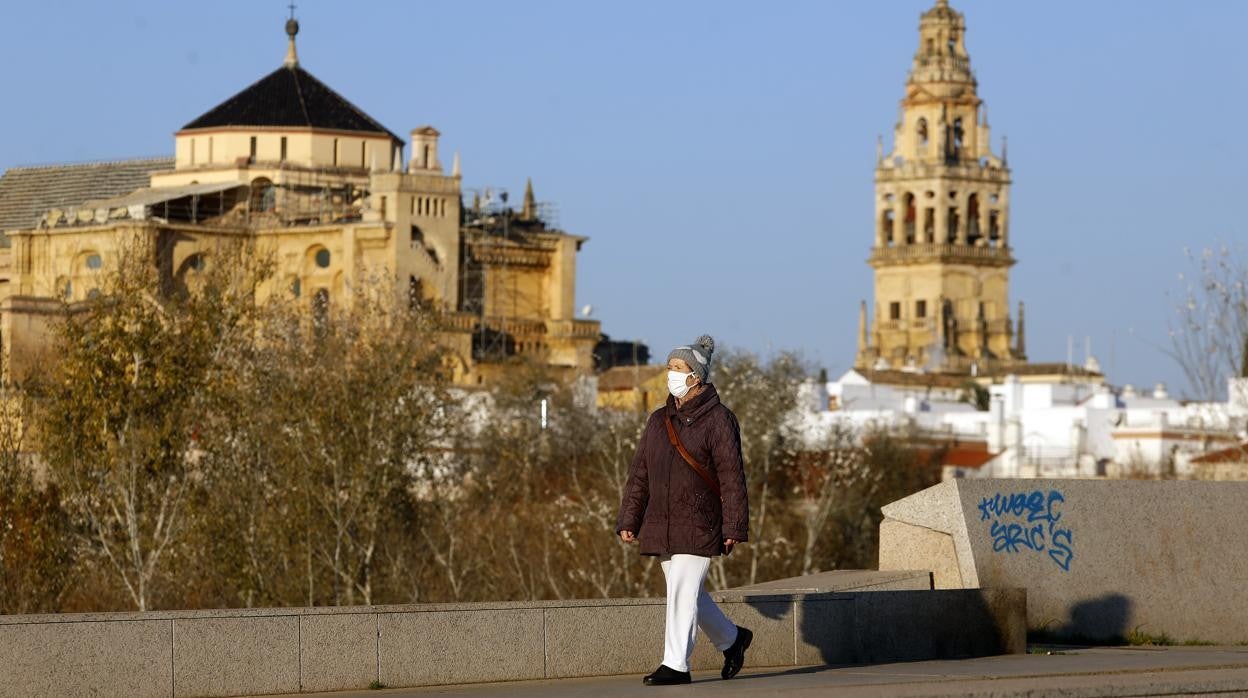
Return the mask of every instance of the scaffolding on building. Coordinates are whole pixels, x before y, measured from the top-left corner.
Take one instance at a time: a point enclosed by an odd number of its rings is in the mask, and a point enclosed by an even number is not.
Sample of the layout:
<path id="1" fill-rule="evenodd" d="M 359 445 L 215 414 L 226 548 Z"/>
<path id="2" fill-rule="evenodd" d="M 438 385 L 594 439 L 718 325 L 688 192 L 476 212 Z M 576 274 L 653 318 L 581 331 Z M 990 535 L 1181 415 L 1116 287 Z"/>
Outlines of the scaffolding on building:
<path id="1" fill-rule="evenodd" d="M 517 342 L 516 334 L 530 335 L 544 333 L 544 324 L 525 317 L 523 309 L 536 307 L 538 299 L 528 298 L 519 285 L 517 271 L 512 268 L 512 253 L 531 246 L 530 232 L 556 232 L 552 222 L 557 216 L 557 208 L 550 203 L 532 204 L 520 213 L 509 205 L 510 195 L 504 187 L 465 188 L 461 195 L 469 197 L 470 205 L 461 205 L 460 268 L 460 312 L 475 316 L 472 344 L 473 359 L 477 361 L 497 362 L 527 351 L 540 350 L 540 347 L 522 346 Z M 498 253 L 482 258 L 489 250 Z"/>

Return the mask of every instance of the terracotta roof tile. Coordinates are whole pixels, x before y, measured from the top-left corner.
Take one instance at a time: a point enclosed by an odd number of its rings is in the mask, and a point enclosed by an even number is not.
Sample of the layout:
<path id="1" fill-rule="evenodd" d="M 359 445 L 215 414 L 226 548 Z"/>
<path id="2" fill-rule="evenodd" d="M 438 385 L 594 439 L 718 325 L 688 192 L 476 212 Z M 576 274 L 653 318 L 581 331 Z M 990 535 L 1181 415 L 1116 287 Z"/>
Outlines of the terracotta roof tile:
<path id="1" fill-rule="evenodd" d="M 1191 460 L 1191 464 L 1235 463 L 1239 463 L 1248 462 L 1248 441 L 1242 444 L 1204 454 Z"/>

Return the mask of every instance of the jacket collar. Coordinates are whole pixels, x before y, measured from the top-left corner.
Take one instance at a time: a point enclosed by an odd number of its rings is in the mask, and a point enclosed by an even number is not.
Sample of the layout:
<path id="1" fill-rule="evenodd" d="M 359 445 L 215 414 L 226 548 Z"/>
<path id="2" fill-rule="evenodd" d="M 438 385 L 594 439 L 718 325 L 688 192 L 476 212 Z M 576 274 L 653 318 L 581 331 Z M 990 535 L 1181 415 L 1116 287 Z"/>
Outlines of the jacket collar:
<path id="1" fill-rule="evenodd" d="M 666 406 L 667 414 L 674 420 L 686 425 L 690 424 L 711 411 L 715 406 L 719 405 L 720 401 L 715 386 L 708 383 L 700 393 L 677 408 L 674 396 L 669 394 Z"/>

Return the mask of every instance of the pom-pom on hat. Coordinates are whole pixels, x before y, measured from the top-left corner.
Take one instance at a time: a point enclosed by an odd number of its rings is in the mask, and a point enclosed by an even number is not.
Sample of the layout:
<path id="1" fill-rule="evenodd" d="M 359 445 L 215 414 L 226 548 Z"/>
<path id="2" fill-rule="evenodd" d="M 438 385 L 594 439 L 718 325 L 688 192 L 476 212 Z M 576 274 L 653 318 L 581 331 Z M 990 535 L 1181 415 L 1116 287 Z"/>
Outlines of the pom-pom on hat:
<path id="1" fill-rule="evenodd" d="M 702 383 L 708 382 L 715 343 L 712 337 L 708 335 L 702 335 L 694 343 L 677 347 L 668 354 L 668 361 L 677 358 L 684 360 L 689 366 L 693 373 L 697 375 Z"/>

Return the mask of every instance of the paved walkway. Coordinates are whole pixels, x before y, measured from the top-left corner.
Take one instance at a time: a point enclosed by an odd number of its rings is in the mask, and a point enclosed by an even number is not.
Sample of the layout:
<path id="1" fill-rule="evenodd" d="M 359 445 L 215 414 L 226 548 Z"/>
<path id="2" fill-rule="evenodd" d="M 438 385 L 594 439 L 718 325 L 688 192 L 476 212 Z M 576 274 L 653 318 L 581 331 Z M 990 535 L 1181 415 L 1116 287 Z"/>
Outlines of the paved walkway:
<path id="1" fill-rule="evenodd" d="M 614 698 L 618 696 L 758 696 L 780 694 L 787 696 L 833 696 L 850 698 L 983 696 L 1072 697 L 1191 695 L 1248 696 L 1248 647 L 1103 647 L 1095 648 L 1055 648 L 1047 655 L 1044 648 L 1033 648 L 1032 654 L 983 658 L 840 667 L 814 667 L 747 670 L 731 681 L 721 681 L 716 672 L 696 673 L 692 686 L 643 687 L 638 676 L 624 676 L 365 691 L 324 694 L 336 697 L 442 696 L 544 698 Z"/>

